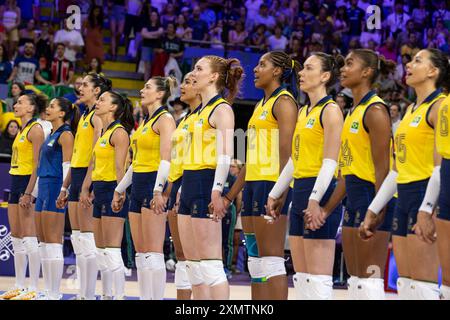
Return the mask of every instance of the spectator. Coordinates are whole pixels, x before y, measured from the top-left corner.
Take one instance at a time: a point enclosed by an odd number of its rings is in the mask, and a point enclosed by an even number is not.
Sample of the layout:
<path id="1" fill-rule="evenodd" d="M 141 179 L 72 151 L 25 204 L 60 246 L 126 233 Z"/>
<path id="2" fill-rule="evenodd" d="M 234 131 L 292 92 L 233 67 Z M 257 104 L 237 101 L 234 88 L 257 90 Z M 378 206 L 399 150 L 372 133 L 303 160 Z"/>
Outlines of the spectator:
<path id="1" fill-rule="evenodd" d="M 84 25 L 84 34 L 86 41 L 85 43 L 86 47 L 86 53 L 84 57 L 85 64 L 89 62 L 94 58 L 98 58 L 102 64 L 104 58 L 103 35 L 103 23 L 104 19 L 102 7 L 98 6 L 93 6 L 89 12 L 88 18 Z"/>
<path id="2" fill-rule="evenodd" d="M 288 42 L 287 38 L 283 35 L 282 34 L 282 28 L 280 25 L 276 25 L 274 29 L 274 34 L 270 36 L 267 40 L 267 44 L 268 48 L 270 51 L 279 50 L 283 51 L 287 48 Z"/>
<path id="3" fill-rule="evenodd" d="M 222 20 L 219 20 L 215 26 L 210 30 L 209 35 L 210 40 L 211 44 L 211 48 L 222 49 L 223 49 L 222 38 L 223 27 L 223 23 Z"/>
<path id="4" fill-rule="evenodd" d="M 348 19 L 347 14 L 347 8 L 344 6 L 340 6 L 336 11 L 335 15 L 333 19 L 333 24 L 334 28 L 333 29 L 335 34 L 337 33 L 341 39 L 342 38 L 343 38 L 345 34 L 349 31 Z"/>
<path id="5" fill-rule="evenodd" d="M 166 30 L 166 34 L 162 39 L 162 49 L 171 57 L 175 59 L 176 59 L 179 63 L 184 53 L 184 44 L 182 40 L 176 36 L 175 29 L 175 25 L 172 21 L 167 24 Z"/>
<path id="6" fill-rule="evenodd" d="M 349 8 L 347 12 L 348 14 L 349 36 L 351 37 L 356 36 L 360 36 L 363 29 L 365 14 L 366 13 L 357 6 L 358 2 L 358 0 L 351 0 L 351 5 L 350 10 Z"/>
<path id="7" fill-rule="evenodd" d="M 409 41 L 409 34 L 411 33 L 415 33 L 417 37 L 418 41 L 418 45 L 422 43 L 422 40 L 421 33 L 417 32 L 414 21 L 411 18 L 406 24 L 405 30 L 403 30 L 397 35 L 396 40 L 396 48 L 400 48 Z"/>
<path id="8" fill-rule="evenodd" d="M 201 10 L 200 19 L 201 19 L 207 23 L 208 27 L 208 28 L 212 28 L 216 23 L 216 15 L 214 11 L 210 7 L 207 0 L 200 0 L 199 2 L 200 12 Z"/>
<path id="9" fill-rule="evenodd" d="M 189 27 L 183 15 L 181 14 L 179 15 L 178 16 L 176 26 L 176 33 L 177 37 L 185 41 L 186 40 L 192 40 L 192 28 Z"/>
<path id="10" fill-rule="evenodd" d="M 49 23 L 45 21 L 41 21 L 41 30 L 37 38 L 36 49 L 36 56 L 38 57 L 42 57 L 42 56 L 46 57 L 47 61 L 51 61 L 53 57 L 53 35 L 50 33 L 49 28 Z"/>
<path id="11" fill-rule="evenodd" d="M 3 25 L 0 24 L 0 44 L 6 43 L 6 31 Z"/>
<path id="12" fill-rule="evenodd" d="M 11 86 L 11 97 L 6 98 L 5 101 L 7 109 L 7 112 L 11 112 L 13 111 L 13 107 L 19 97 L 23 94 L 25 90 L 25 86 L 22 83 L 18 82 L 13 82 Z"/>
<path id="13" fill-rule="evenodd" d="M 54 39 L 54 43 L 63 43 L 65 46 L 65 58 L 75 64 L 77 52 L 81 52 L 81 50 L 84 45 L 83 38 L 79 30 L 74 29 L 70 30 L 66 18 L 63 22 L 64 28 L 56 32 Z"/>
<path id="14" fill-rule="evenodd" d="M 180 119 L 181 119 L 187 114 L 187 110 L 188 106 L 178 98 L 176 98 L 176 99 L 170 102 L 169 103 L 173 110 L 172 112 L 171 112 L 174 119 L 177 124 Z"/>
<path id="15" fill-rule="evenodd" d="M 424 32 L 423 45 L 426 48 L 437 48 L 437 42 L 435 29 L 431 28 L 427 28 Z"/>
<path id="16" fill-rule="evenodd" d="M 17 0 L 6 0 L 5 5 L 0 8 L 0 16 L 2 20 L 2 24 L 5 29 L 8 42 L 7 49 L 13 57 L 16 53 L 17 48 L 19 41 L 19 33 L 18 28 L 21 23 L 21 9 L 17 5 Z"/>
<path id="17" fill-rule="evenodd" d="M 164 14 L 161 15 L 161 21 L 162 25 L 164 28 L 166 27 L 168 23 L 175 23 L 177 18 L 175 11 L 174 5 L 171 3 L 167 3 L 167 4 L 165 7 Z"/>
<path id="18" fill-rule="evenodd" d="M 344 115 L 345 115 L 348 113 L 352 106 L 352 99 L 348 96 L 342 92 L 341 92 L 337 94 L 336 98 L 336 102 L 337 104 L 340 108 Z"/>
<path id="19" fill-rule="evenodd" d="M 143 6 L 142 0 L 126 0 L 126 10 L 124 30 L 125 48 L 128 55 L 130 40 L 130 34 L 133 29 L 135 41 L 137 41 L 137 36 L 140 32 L 142 27 L 139 18 L 142 12 Z M 136 47 L 138 47 L 137 44 L 136 42 Z"/>
<path id="20" fill-rule="evenodd" d="M 405 29 L 406 23 L 410 18 L 409 14 L 404 13 L 403 4 L 404 6 L 403 0 L 396 0 L 395 7 L 395 11 L 387 17 L 386 23 L 386 27 L 388 27 L 391 33 L 394 37 L 400 32 Z"/>
<path id="21" fill-rule="evenodd" d="M 304 31 L 305 29 L 304 21 L 302 17 L 298 17 L 292 29 L 291 36 L 291 40 L 294 36 L 295 37 L 299 39 L 305 39 Z"/>
<path id="22" fill-rule="evenodd" d="M 320 34 L 325 44 L 330 44 L 332 36 L 333 29 L 333 25 L 332 24 L 327 18 L 327 8 L 323 6 L 322 6 L 319 11 L 319 15 L 317 19 L 313 22 L 312 29 L 313 35 L 316 34 Z"/>
<path id="23" fill-rule="evenodd" d="M 303 50 L 303 46 L 302 42 L 299 38 L 295 37 L 291 39 L 291 43 L 289 47 L 289 54 L 293 60 L 295 60 L 301 63 L 301 65 L 304 61 Z"/>
<path id="24" fill-rule="evenodd" d="M 54 59 L 52 62 L 51 67 L 52 79 L 52 83 L 58 85 L 68 85 L 72 80 L 74 73 L 74 65 L 72 62 L 65 58 L 65 51 L 66 49 L 64 43 L 59 43 L 56 47 L 56 54 Z"/>
<path id="25" fill-rule="evenodd" d="M 27 26 L 19 31 L 19 49 L 22 53 L 23 47 L 26 42 L 33 42 L 35 45 L 37 42 L 37 37 L 35 20 L 33 19 L 32 19 L 27 22 Z"/>
<path id="26" fill-rule="evenodd" d="M 50 67 L 50 63 L 45 56 L 40 56 L 42 57 L 38 57 L 38 62 L 39 66 L 38 71 L 39 69 L 39 73 L 44 80 L 48 81 L 44 83 L 38 80 L 38 84 L 51 84 L 51 76 L 52 78 Z"/>
<path id="27" fill-rule="evenodd" d="M 303 4 L 302 10 L 299 15 L 299 17 L 303 19 L 304 23 L 304 29 L 305 37 L 308 38 L 311 36 L 312 32 L 312 25 L 315 19 L 314 15 L 311 11 L 311 5 L 309 1 L 304 1 Z"/>
<path id="28" fill-rule="evenodd" d="M 86 109 L 86 106 L 82 103 L 81 103 L 79 99 L 80 97 L 80 88 L 82 85 L 83 78 L 82 76 L 77 76 L 73 85 L 73 92 L 68 93 L 63 96 L 66 98 L 78 107 L 81 114 L 83 114 Z"/>
<path id="29" fill-rule="evenodd" d="M 397 82 L 397 83 L 402 85 L 405 86 L 406 84 L 405 80 L 406 72 L 406 66 L 412 59 L 410 55 L 409 54 L 405 54 L 401 56 L 401 63 L 397 64 L 395 73 L 394 74 L 394 78 Z"/>
<path id="30" fill-rule="evenodd" d="M 244 47 L 239 47 L 239 45 L 244 45 L 246 40 L 248 36 L 248 32 L 244 30 L 244 25 L 241 21 L 237 21 L 235 25 L 235 29 L 230 31 L 228 41 L 230 44 L 236 46 L 233 48 L 237 49 L 241 49 Z"/>
<path id="31" fill-rule="evenodd" d="M 87 66 L 85 73 L 87 74 L 91 74 L 93 73 L 98 74 L 102 76 L 104 76 L 103 72 L 102 71 L 102 66 L 101 61 L 97 58 L 93 57 Z"/>
<path id="32" fill-rule="evenodd" d="M 12 71 L 12 65 L 10 61 L 9 62 L 9 57 L 7 49 L 5 44 L 0 44 L 0 84 L 6 84 L 7 80 L 10 76 Z"/>
<path id="33" fill-rule="evenodd" d="M 371 5 L 369 1 L 367 0 L 359 0 L 357 5 L 362 11 L 367 12 L 367 8 Z"/>
<path id="34" fill-rule="evenodd" d="M 434 30 L 436 38 L 438 41 L 441 40 L 441 41 L 446 39 L 449 33 L 448 29 L 445 27 L 444 20 L 439 18 L 439 19 L 436 20 L 436 24 Z M 438 47 L 439 47 L 439 43 L 438 42 Z"/>
<path id="35" fill-rule="evenodd" d="M 420 28 L 424 27 L 427 22 L 429 22 L 430 16 L 430 14 L 426 7 L 426 1 L 424 0 L 419 0 L 419 7 L 412 10 L 412 20 L 414 21 L 415 25 L 416 28 Z"/>
<path id="36" fill-rule="evenodd" d="M 109 13 L 111 36 L 111 45 L 110 52 L 112 60 L 116 60 L 117 56 L 117 48 L 119 44 L 122 34 L 123 36 L 125 21 L 125 0 L 108 0 Z"/>
<path id="37" fill-rule="evenodd" d="M 38 60 L 34 57 L 35 48 L 33 42 L 27 42 L 24 46 L 24 54 L 17 57 L 14 63 L 14 67 L 12 72 L 10 76 L 7 81 L 12 81 L 21 82 L 25 84 L 29 84 L 33 85 L 35 78 L 41 83 L 47 84 L 51 84 L 50 82 L 42 78 L 39 72 L 39 65 Z"/>
<path id="38" fill-rule="evenodd" d="M 153 60 L 154 54 L 154 50 L 161 47 L 161 38 L 163 34 L 163 28 L 161 27 L 160 18 L 158 12 L 154 11 L 149 13 L 150 17 L 150 20 L 144 23 L 141 33 L 143 40 L 143 45 L 142 49 L 141 58 L 144 62 L 144 66 L 145 70 L 144 75 L 144 79 L 145 81 L 150 78 L 151 72 L 151 63 Z"/>
<path id="39" fill-rule="evenodd" d="M 195 6 L 193 10 L 193 16 L 191 20 L 189 21 L 189 25 L 192 29 L 193 30 L 192 35 L 192 39 L 194 40 L 207 41 L 208 39 L 208 26 L 207 22 L 200 18 L 200 8 L 199 6 Z"/>
<path id="40" fill-rule="evenodd" d="M 266 40 L 267 36 L 266 31 L 266 26 L 263 24 L 261 24 L 256 27 L 255 31 L 250 37 L 250 44 L 253 46 L 258 46 L 260 50 L 264 50 L 266 45 Z"/>
<path id="41" fill-rule="evenodd" d="M 247 16 L 248 24 L 247 26 L 251 28 L 255 25 L 256 25 L 254 20 L 258 13 L 260 9 L 260 7 L 263 3 L 265 1 L 261 0 L 247 0 L 245 1 L 245 5 L 247 12 Z"/>
<path id="42" fill-rule="evenodd" d="M 396 103 L 392 103 L 389 108 L 391 120 L 392 128 L 392 132 L 394 136 L 398 127 L 401 120 L 401 109 L 400 105 Z"/>
<path id="43" fill-rule="evenodd" d="M 413 57 L 417 54 L 416 53 L 420 51 L 420 49 L 417 43 L 417 35 L 414 33 L 410 33 L 408 42 L 401 47 L 400 54 L 403 55 L 407 54 L 412 57 Z"/>
<path id="44" fill-rule="evenodd" d="M 6 128 L 0 137 L 0 153 L 3 154 L 7 154 L 11 155 L 12 153 L 12 147 L 14 140 L 17 135 L 19 131 L 19 125 L 18 121 L 14 120 L 10 120 L 7 125 Z"/>
<path id="45" fill-rule="evenodd" d="M 281 5 L 280 12 L 284 15 L 286 19 L 286 23 L 290 26 L 292 26 L 294 20 L 294 16 L 295 16 L 294 12 L 290 5 L 290 1 L 288 0 L 282 0 Z"/>
<path id="46" fill-rule="evenodd" d="M 280 15 L 281 5 L 279 0 L 273 0 L 271 4 L 269 9 L 268 10 L 268 14 L 274 17 L 276 17 L 279 13 Z"/>
<path id="47" fill-rule="evenodd" d="M 397 57 L 395 47 L 395 39 L 394 41 L 393 37 L 389 37 L 382 46 L 378 49 L 379 53 L 385 57 L 387 59 L 392 60 L 396 62 L 397 61 Z"/>
<path id="48" fill-rule="evenodd" d="M 274 29 L 276 22 L 273 16 L 269 15 L 268 9 L 267 5 L 263 4 L 260 7 L 259 13 L 256 16 L 254 20 L 255 25 L 263 24 L 267 26 L 269 30 L 270 29 Z"/>
<path id="49" fill-rule="evenodd" d="M 237 262 L 239 246 L 241 241 L 242 223 L 240 215 L 242 207 L 242 190 L 236 198 L 235 202 L 236 206 L 236 224 L 234 229 L 233 240 L 233 250 L 231 271 L 236 274 L 241 273 L 237 268 Z M 230 173 L 233 177 L 237 178 L 243 166 L 242 162 L 237 159 L 233 159 L 230 166 Z"/>
<path id="50" fill-rule="evenodd" d="M 287 21 L 286 16 L 282 13 L 281 13 L 276 16 L 276 24 L 281 26 L 282 28 L 282 33 L 285 37 L 289 39 L 291 35 L 292 31 L 292 27 L 291 26 Z"/>
<path id="51" fill-rule="evenodd" d="M 447 2 L 443 0 L 440 0 L 437 5 L 437 10 L 435 10 L 432 16 L 432 22 L 434 26 L 436 24 L 438 19 L 441 19 L 446 26 L 447 24 L 447 27 L 450 27 L 450 12 L 447 7 Z"/>

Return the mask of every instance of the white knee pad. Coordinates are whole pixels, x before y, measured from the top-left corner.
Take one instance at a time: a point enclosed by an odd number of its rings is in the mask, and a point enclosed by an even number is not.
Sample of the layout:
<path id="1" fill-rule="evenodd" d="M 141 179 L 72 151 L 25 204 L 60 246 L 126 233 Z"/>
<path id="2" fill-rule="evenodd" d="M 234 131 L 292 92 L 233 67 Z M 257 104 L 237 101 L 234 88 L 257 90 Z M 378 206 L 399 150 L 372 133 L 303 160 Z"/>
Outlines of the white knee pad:
<path id="1" fill-rule="evenodd" d="M 97 253 L 97 249 L 95 243 L 94 234 L 89 232 L 90 233 L 80 233 L 79 239 L 80 249 L 80 250 L 85 258 L 89 259 L 91 258 L 95 258 Z"/>
<path id="2" fill-rule="evenodd" d="M 26 250 L 27 254 L 30 254 L 35 252 L 39 250 L 38 242 L 37 237 L 24 237 L 23 240 L 23 244 Z"/>
<path id="3" fill-rule="evenodd" d="M 359 278 L 357 289 L 357 300 L 385 300 L 384 284 L 384 280 L 380 278 Z"/>
<path id="4" fill-rule="evenodd" d="M 348 290 L 347 288 L 348 293 L 348 297 L 347 300 L 357 300 L 357 292 L 359 280 L 359 278 L 355 276 L 350 276 L 347 280 Z"/>
<path id="5" fill-rule="evenodd" d="M 309 299 L 308 292 L 309 294 L 307 279 L 309 275 L 309 274 L 305 273 L 301 273 L 297 272 L 297 273 L 293 275 L 293 279 L 294 287 L 296 298 L 298 300 L 309 300 Z"/>
<path id="6" fill-rule="evenodd" d="M 203 276 L 200 265 L 200 261 L 196 261 L 188 260 L 186 262 L 186 270 L 189 281 L 193 286 L 197 286 L 203 284 L 204 282 Z"/>
<path id="7" fill-rule="evenodd" d="M 19 238 L 11 237 L 12 244 L 14 252 L 18 254 L 26 254 L 26 248 L 24 244 L 23 239 Z"/>
<path id="8" fill-rule="evenodd" d="M 227 278 L 224 269 L 222 260 L 201 260 L 200 265 L 204 280 L 206 285 L 211 286 L 215 286 L 227 281 Z"/>
<path id="9" fill-rule="evenodd" d="M 267 257 L 262 257 L 262 266 L 263 274 L 264 272 L 266 278 L 269 279 L 276 276 L 282 275 L 286 275 L 285 262 L 284 258 L 275 256 L 265 256 Z"/>
<path id="10" fill-rule="evenodd" d="M 135 256 L 135 262 L 136 268 L 140 270 L 144 267 L 142 259 L 143 259 L 143 254 L 141 253 L 136 253 Z"/>
<path id="11" fill-rule="evenodd" d="M 247 262 L 249 272 L 252 279 L 262 279 L 264 282 L 266 275 L 263 269 L 262 262 L 263 264 L 262 258 L 249 256 L 248 259 L 248 264 Z"/>
<path id="12" fill-rule="evenodd" d="M 106 256 L 105 249 L 101 248 L 97 248 L 96 253 L 96 260 L 98 267 L 100 271 L 106 271 L 108 268 L 108 266 L 106 262 Z"/>
<path id="13" fill-rule="evenodd" d="M 80 236 L 80 232 L 78 231 L 72 231 L 71 237 L 70 235 L 72 245 L 74 252 L 75 255 L 77 256 L 81 254 L 80 246 L 80 242 L 79 238 Z"/>
<path id="14" fill-rule="evenodd" d="M 175 285 L 178 290 L 190 290 L 191 288 L 191 284 L 190 284 L 186 268 L 186 261 L 178 261 L 176 265 L 175 274 Z"/>
<path id="15" fill-rule="evenodd" d="M 39 254 L 40 258 L 43 260 L 47 258 L 47 253 L 46 248 L 47 244 L 43 242 L 39 242 L 38 246 Z"/>
<path id="16" fill-rule="evenodd" d="M 412 280 L 408 278 L 400 277 L 399 277 L 396 282 L 398 296 L 400 300 L 410 300 L 412 299 L 412 295 L 411 288 Z"/>
<path id="17" fill-rule="evenodd" d="M 108 269 L 113 272 L 123 269 L 121 270 L 125 271 L 125 270 L 120 248 L 106 248 L 104 252 L 105 262 L 107 266 Z"/>
<path id="18" fill-rule="evenodd" d="M 417 300 L 439 300 L 440 298 L 440 294 L 438 286 L 438 284 L 421 281 L 413 280 L 411 284 L 412 299 Z"/>
<path id="19" fill-rule="evenodd" d="M 55 243 L 48 243 L 46 244 L 46 248 L 47 258 L 50 260 L 60 260 L 64 259 L 63 254 L 63 247 L 61 244 Z"/>
<path id="20" fill-rule="evenodd" d="M 308 294 L 309 299 L 314 300 L 331 300 L 332 298 L 333 287 L 332 276 L 326 275 L 313 275 L 309 274 L 306 280 L 308 284 L 307 286 Z"/>
<path id="21" fill-rule="evenodd" d="M 441 285 L 440 289 L 441 297 L 442 300 L 450 300 L 450 287 L 445 285 Z"/>
<path id="22" fill-rule="evenodd" d="M 165 265 L 164 256 L 162 253 L 150 252 L 146 252 L 148 253 L 143 254 L 142 261 L 144 268 L 152 270 L 156 270 L 165 269 Z"/>

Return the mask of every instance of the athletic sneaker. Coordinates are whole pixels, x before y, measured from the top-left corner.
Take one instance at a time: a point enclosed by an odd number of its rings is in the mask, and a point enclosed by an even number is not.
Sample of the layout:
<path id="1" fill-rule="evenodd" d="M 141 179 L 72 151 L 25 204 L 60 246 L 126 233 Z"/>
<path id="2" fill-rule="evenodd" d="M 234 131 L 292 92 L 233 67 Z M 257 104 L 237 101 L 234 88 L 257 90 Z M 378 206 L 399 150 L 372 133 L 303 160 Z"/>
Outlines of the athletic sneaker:
<path id="1" fill-rule="evenodd" d="M 0 295 L 0 299 L 5 300 L 9 300 L 20 295 L 21 294 L 26 290 L 22 289 L 19 289 L 15 288 L 15 289 L 8 290 L 8 291 Z"/>
<path id="2" fill-rule="evenodd" d="M 36 291 L 25 291 L 19 295 L 15 297 L 10 299 L 11 300 L 35 300 L 37 297 L 38 296 Z"/>
<path id="3" fill-rule="evenodd" d="M 112 296 L 102 295 L 100 298 L 100 300 L 113 300 L 113 297 Z"/>
<path id="4" fill-rule="evenodd" d="M 45 292 L 39 292 L 35 300 L 49 300 L 48 298 L 48 294 Z"/>

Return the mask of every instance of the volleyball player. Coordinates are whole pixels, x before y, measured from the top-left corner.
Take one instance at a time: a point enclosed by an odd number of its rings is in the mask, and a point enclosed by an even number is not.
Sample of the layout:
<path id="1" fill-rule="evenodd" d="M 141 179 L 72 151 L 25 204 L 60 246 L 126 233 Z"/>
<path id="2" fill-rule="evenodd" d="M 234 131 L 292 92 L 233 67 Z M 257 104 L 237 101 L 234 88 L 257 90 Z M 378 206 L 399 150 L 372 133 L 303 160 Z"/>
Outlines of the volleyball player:
<path id="1" fill-rule="evenodd" d="M 96 259 L 97 254 L 101 256 L 101 253 L 97 253 L 93 230 L 93 225 L 92 208 L 87 209 L 82 207 L 79 201 L 79 197 L 82 185 L 86 175 L 91 159 L 92 153 L 92 149 L 96 142 L 102 131 L 102 123 L 100 119 L 95 116 L 95 105 L 99 96 L 106 91 L 110 90 L 112 84 L 110 80 L 97 74 L 90 74 L 84 77 L 80 89 L 80 103 L 86 104 L 86 109 L 79 122 L 75 138 L 70 173 L 63 183 L 60 194 L 58 198 L 58 208 L 63 208 L 68 200 L 68 209 L 71 227 L 72 229 L 71 240 L 76 257 L 77 271 L 80 277 L 80 290 L 77 299 L 86 299 L 91 300 L 95 299 L 95 287 L 97 278 L 98 270 Z M 102 295 L 110 297 L 112 292 L 105 284 L 111 282 L 108 280 L 102 286 L 105 290 Z M 105 269 L 101 271 L 103 280 L 111 279 L 111 274 Z M 68 190 L 70 184 L 70 193 Z"/>
<path id="2" fill-rule="evenodd" d="M 44 133 L 42 128 L 34 118 L 38 112 L 46 107 L 47 99 L 43 96 L 33 93 L 20 96 L 14 106 L 14 115 L 21 119 L 22 126 L 13 143 L 12 148 L 11 168 L 9 172 L 12 180 L 8 206 L 8 218 L 11 229 L 11 239 L 14 252 L 15 284 L 14 289 L 8 291 L 1 295 L 0 298 L 5 299 L 29 300 L 37 297 L 38 282 L 40 269 L 40 262 L 34 212 L 32 206 L 32 194 L 37 178 L 37 167 L 40 147 L 44 139 Z M 29 287 L 25 286 L 27 259 L 28 257 L 30 282 Z"/>
<path id="3" fill-rule="evenodd" d="M 35 206 L 36 218 L 36 223 L 41 231 L 40 254 L 42 265 L 42 271 L 46 290 L 44 299 L 57 300 L 61 299 L 60 290 L 60 284 L 63 273 L 64 262 L 62 241 L 63 237 L 65 218 L 65 210 L 56 208 L 56 201 L 62 185 L 70 169 L 70 162 L 73 148 L 74 134 L 78 124 L 79 116 L 78 109 L 68 100 L 64 98 L 55 98 L 50 103 L 45 112 L 45 119 L 51 123 L 53 129 L 51 134 L 47 137 L 42 146 L 40 152 L 39 165 L 37 170 L 38 178 L 38 193 Z"/>
<path id="4" fill-rule="evenodd" d="M 314 53 L 305 61 L 303 69 L 299 73 L 299 81 L 300 89 L 308 95 L 310 104 L 300 108 L 292 144 L 292 155 L 269 195 L 267 206 L 274 219 L 278 217 L 274 210 L 275 200 L 280 198 L 294 177 L 293 199 L 290 217 L 289 237 L 291 254 L 296 272 L 294 276 L 294 286 L 298 299 L 332 299 L 333 285 L 332 279 L 334 259 L 336 233 L 341 219 L 341 210 L 340 205 L 328 216 L 319 229 L 310 231 L 303 218 L 304 212 L 308 212 L 312 215 L 321 215 L 320 204 L 325 204 L 331 195 L 335 184 L 334 177 L 336 170 L 340 146 L 340 137 L 343 124 L 343 114 L 339 107 L 327 93 L 327 89 L 337 81 L 344 62 L 343 56 L 334 57 L 323 53 Z"/>
<path id="5" fill-rule="evenodd" d="M 121 208 L 125 189 L 132 183 L 130 210 L 129 216 L 131 231 L 136 251 L 136 262 L 141 299 L 146 300 L 163 300 L 166 281 L 166 272 L 163 249 L 166 227 L 166 218 L 165 207 L 167 198 L 163 197 L 162 192 L 170 171 L 171 141 L 172 134 L 175 129 L 175 121 L 165 106 L 176 85 L 176 80 L 171 77 L 152 77 L 145 85 L 141 92 L 141 105 L 148 110 L 148 116 L 134 133 L 131 139 L 131 145 L 133 153 L 133 160 L 124 178 L 118 186 L 116 190 L 112 205 L 115 211 Z"/>
<path id="6" fill-rule="evenodd" d="M 183 177 L 179 211 L 179 215 L 191 215 L 192 230 L 179 228 L 180 239 L 190 238 L 192 242 L 182 242 L 183 249 L 186 253 L 194 246 L 198 251 L 200 262 L 188 261 L 188 272 L 189 278 L 199 278 L 209 289 L 210 299 L 229 299 L 229 288 L 222 261 L 221 228 L 220 220 L 226 212 L 221 195 L 228 173 L 233 151 L 234 117 L 231 105 L 238 91 L 243 72 L 238 59 L 226 59 L 216 56 L 205 56 L 196 63 L 192 73 L 194 81 L 194 88 L 201 97 L 202 105 L 200 110 L 192 116 L 193 125 L 189 126 L 188 153 L 183 162 Z M 212 202 L 214 210 L 210 219 L 208 204 Z M 183 235 L 187 232 L 193 232 L 189 235 Z"/>
<path id="7" fill-rule="evenodd" d="M 114 91 L 107 91 L 100 96 L 95 107 L 96 116 L 101 119 L 103 130 L 93 149 L 93 153 L 91 163 L 82 186 L 80 200 L 85 208 L 93 207 L 94 228 L 95 242 L 98 254 L 97 260 L 100 270 L 105 269 L 111 274 L 111 278 L 101 282 L 109 288 L 114 287 L 113 294 L 114 300 L 124 300 L 125 269 L 121 253 L 121 246 L 123 234 L 124 224 L 129 209 L 125 206 L 118 212 L 112 212 L 111 204 L 116 186 L 122 179 L 125 173 L 125 166 L 129 145 L 129 134 L 134 126 L 133 110 L 131 101 Z M 91 183 L 93 187 L 93 200 L 90 192 Z"/>
<path id="8" fill-rule="evenodd" d="M 440 51 L 432 49 L 425 49 L 418 52 L 412 61 L 406 65 L 406 83 L 416 91 L 417 101 L 408 107 L 405 114 L 398 127 L 395 135 L 396 157 L 395 166 L 386 178 L 379 193 L 370 206 L 366 219 L 361 227 L 361 233 L 363 237 L 372 236 L 377 215 L 381 209 L 398 189 L 398 200 L 393 229 L 394 241 L 394 251 L 400 276 L 397 281 L 398 294 L 401 299 L 439 299 L 438 278 L 439 261 L 432 215 L 439 192 L 439 185 L 441 157 L 435 147 L 435 138 L 441 130 L 437 123 L 439 107 L 445 97 L 441 88 L 448 74 L 446 67 L 448 63 L 447 59 Z M 446 237 L 445 232 L 438 237 Z M 445 258 L 442 263 L 446 264 Z"/>

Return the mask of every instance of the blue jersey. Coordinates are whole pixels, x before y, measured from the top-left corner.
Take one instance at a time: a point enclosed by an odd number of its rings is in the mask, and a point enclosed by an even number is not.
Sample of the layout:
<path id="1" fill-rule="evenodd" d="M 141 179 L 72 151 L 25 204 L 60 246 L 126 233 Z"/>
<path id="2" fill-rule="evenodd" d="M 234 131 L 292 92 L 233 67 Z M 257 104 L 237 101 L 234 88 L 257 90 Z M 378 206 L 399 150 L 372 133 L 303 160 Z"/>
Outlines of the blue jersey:
<path id="1" fill-rule="evenodd" d="M 38 177 L 43 178 L 58 178 L 61 182 L 63 177 L 62 163 L 63 161 L 62 156 L 62 147 L 58 142 L 59 138 L 63 132 L 67 131 L 71 131 L 71 126 L 64 124 L 49 135 L 42 145 L 40 152 L 39 165 L 37 171 Z"/>

